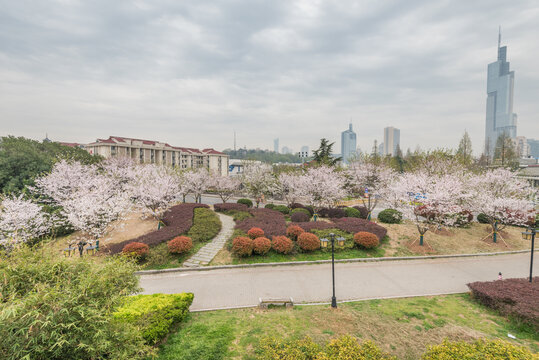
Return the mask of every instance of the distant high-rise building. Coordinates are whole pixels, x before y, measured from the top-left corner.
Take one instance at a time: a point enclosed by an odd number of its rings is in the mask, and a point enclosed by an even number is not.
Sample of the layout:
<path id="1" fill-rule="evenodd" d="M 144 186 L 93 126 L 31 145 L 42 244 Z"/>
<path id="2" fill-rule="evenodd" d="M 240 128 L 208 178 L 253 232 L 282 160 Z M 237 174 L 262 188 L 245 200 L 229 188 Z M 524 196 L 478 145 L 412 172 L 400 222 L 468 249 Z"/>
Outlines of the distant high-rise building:
<path id="1" fill-rule="evenodd" d="M 308 157 L 309 155 L 309 147 L 307 146 L 302 146 L 300 151 L 302 156 L 304 157 Z"/>
<path id="2" fill-rule="evenodd" d="M 383 156 L 384 154 L 384 144 L 383 142 L 379 144 L 377 152 L 379 156 L 380 155 Z"/>
<path id="3" fill-rule="evenodd" d="M 279 138 L 275 138 L 277 139 L 274 139 L 274 151 L 275 153 L 279 153 Z"/>
<path id="4" fill-rule="evenodd" d="M 383 155 L 388 155 L 395 156 L 397 151 L 397 147 L 400 147 L 400 130 L 393 127 L 386 127 L 384 130 Z"/>
<path id="5" fill-rule="evenodd" d="M 539 140 L 531 139 L 527 139 L 527 142 L 529 146 L 529 155 L 537 159 L 539 159 Z"/>
<path id="6" fill-rule="evenodd" d="M 527 141 L 526 137 L 522 136 L 518 136 L 514 139 L 513 139 L 517 153 L 517 155 L 521 158 L 526 158 L 530 156 L 530 146 Z"/>
<path id="7" fill-rule="evenodd" d="M 341 154 L 343 163 L 348 164 L 351 157 L 355 154 L 356 144 L 356 133 L 352 129 L 352 123 L 349 124 L 349 129 L 342 132 L 341 135 Z"/>
<path id="8" fill-rule="evenodd" d="M 517 116 L 513 111 L 514 71 L 510 71 L 510 63 L 506 61 L 507 50 L 506 46 L 501 47 L 501 31 L 498 40 L 498 56 L 496 61 L 488 65 L 487 90 L 486 118 L 485 137 L 485 154 L 491 157 L 494 155 L 494 150 L 498 138 L 503 132 L 507 133 L 509 137 L 514 139 L 516 136 Z"/>
<path id="9" fill-rule="evenodd" d="M 292 149 L 288 148 L 287 146 L 283 146 L 281 150 L 281 153 L 284 154 L 290 154 L 292 153 Z"/>

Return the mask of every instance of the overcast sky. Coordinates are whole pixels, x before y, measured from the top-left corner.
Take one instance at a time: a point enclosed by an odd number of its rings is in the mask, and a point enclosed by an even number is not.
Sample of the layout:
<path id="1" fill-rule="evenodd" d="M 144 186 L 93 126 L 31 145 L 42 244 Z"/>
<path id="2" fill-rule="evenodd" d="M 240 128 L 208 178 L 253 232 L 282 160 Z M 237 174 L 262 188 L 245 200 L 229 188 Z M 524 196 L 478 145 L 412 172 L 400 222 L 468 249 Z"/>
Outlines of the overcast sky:
<path id="1" fill-rule="evenodd" d="M 0 135 L 10 134 L 40 139 L 47 133 L 52 140 L 86 143 L 113 135 L 158 140 L 181 146 L 222 149 L 233 147 L 233 130 L 237 132 L 237 147 L 273 149 L 273 138 L 297 152 L 303 144 L 315 149 L 323 136 L 336 142 L 336 150 L 340 152 L 340 134 L 351 121 L 358 136 L 358 146 L 363 150 L 371 150 L 374 139 L 382 142 L 384 126 L 401 128 L 401 148 L 456 147 L 465 129 L 469 131 L 476 154 L 482 150 L 484 139 L 487 64 L 496 60 L 498 27 L 502 25 L 502 45 L 508 45 L 508 58 L 515 73 L 514 111 L 518 114 L 517 134 L 539 139 L 539 1 L 497 0 L 436 1 L 426 0 L 383 1 L 249 0 L 242 1 L 160 0 L 134 1 L 106 0 L 64 0 L 50 1 L 0 0 Z"/>

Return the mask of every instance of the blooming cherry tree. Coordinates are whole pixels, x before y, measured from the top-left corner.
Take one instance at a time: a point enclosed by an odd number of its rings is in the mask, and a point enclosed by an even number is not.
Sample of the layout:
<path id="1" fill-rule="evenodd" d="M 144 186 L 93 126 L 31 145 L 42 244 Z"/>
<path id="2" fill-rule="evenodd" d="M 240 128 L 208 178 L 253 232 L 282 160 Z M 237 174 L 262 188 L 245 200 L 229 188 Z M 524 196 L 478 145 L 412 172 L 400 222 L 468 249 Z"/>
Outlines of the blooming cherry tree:
<path id="1" fill-rule="evenodd" d="M 53 221 L 49 215 L 42 211 L 42 207 L 32 201 L 26 200 L 21 195 L 18 197 L 10 197 L 4 198 L 0 204 L 0 247 L 10 248 L 17 244 L 27 242 L 45 235 L 50 231 Z"/>
<path id="2" fill-rule="evenodd" d="M 507 224 L 522 225 L 526 225 L 532 218 L 535 222 L 535 209 L 530 199 L 534 198 L 534 191 L 526 181 L 522 181 L 516 178 L 514 173 L 506 169 L 499 168 L 487 172 L 473 178 L 472 182 L 473 194 L 473 198 L 471 202 L 471 206 L 474 212 L 483 213 L 487 216 L 492 229 L 493 241 L 496 242 L 498 230 L 503 229 Z"/>
<path id="3" fill-rule="evenodd" d="M 184 194 L 192 193 L 194 196 L 196 202 L 200 202 L 202 194 L 207 190 L 210 184 L 210 178 L 209 174 L 207 170 L 203 168 L 200 168 L 193 171 L 184 172 L 180 192 Z"/>
<path id="4" fill-rule="evenodd" d="M 221 176 L 218 174 L 213 174 L 210 179 L 210 187 L 214 189 L 221 199 L 223 203 L 224 203 L 233 196 L 233 195 L 239 188 L 241 183 L 237 178 L 228 176 Z"/>
<path id="5" fill-rule="evenodd" d="M 289 206 L 293 203 L 297 202 L 302 196 L 302 192 L 305 187 L 303 182 L 307 181 L 306 177 L 298 174 L 283 173 L 279 175 L 277 185 L 276 183 L 277 192 L 283 196 Z"/>
<path id="6" fill-rule="evenodd" d="M 308 203 L 317 211 L 324 207 L 333 207 L 337 201 L 346 196 L 346 191 L 344 190 L 345 180 L 343 176 L 332 168 L 325 166 L 319 166 L 321 167 L 310 168 L 303 177 L 303 180 L 297 184 L 301 186 L 299 193 L 306 198 Z"/>
<path id="7" fill-rule="evenodd" d="M 388 195 L 390 184 L 396 179 L 397 175 L 392 169 L 383 164 L 377 164 L 361 161 L 357 161 L 350 164 L 350 165 L 346 172 L 353 193 L 358 193 L 363 195 L 362 202 L 368 212 L 368 218 L 370 219 L 371 213 L 376 207 L 380 199 L 385 199 Z"/>
<path id="8" fill-rule="evenodd" d="M 272 167 L 268 164 L 253 162 L 255 161 L 246 161 L 244 164 L 244 170 L 241 179 L 242 183 L 249 194 L 255 199 L 257 208 L 258 207 L 263 195 L 270 193 L 275 189 L 276 181 L 275 177 L 272 172 Z"/>
<path id="9" fill-rule="evenodd" d="M 133 202 L 147 214 L 155 218 L 158 222 L 161 220 L 164 212 L 177 197 L 180 187 L 180 179 L 177 173 L 171 168 L 160 165 L 152 164 L 136 166 L 132 181 L 128 182 L 126 186 L 126 190 Z M 125 177 L 131 177 L 128 171 Z"/>
<path id="10" fill-rule="evenodd" d="M 130 205 L 128 193 L 120 189 L 117 179 L 100 170 L 94 165 L 82 165 L 77 162 L 60 161 L 54 166 L 50 174 L 37 179 L 34 191 L 49 198 L 51 202 L 62 207 L 64 215 L 75 229 L 85 232 L 95 238 L 102 237 L 110 223 L 118 218 L 129 209 Z"/>

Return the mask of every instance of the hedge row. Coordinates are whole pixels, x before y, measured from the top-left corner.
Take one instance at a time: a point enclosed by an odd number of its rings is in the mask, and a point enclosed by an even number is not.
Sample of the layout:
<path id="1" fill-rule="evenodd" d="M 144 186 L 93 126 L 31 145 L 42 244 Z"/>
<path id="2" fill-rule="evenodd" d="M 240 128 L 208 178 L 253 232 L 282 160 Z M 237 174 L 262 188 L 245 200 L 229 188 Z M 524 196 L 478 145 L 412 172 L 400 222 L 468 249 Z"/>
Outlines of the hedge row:
<path id="1" fill-rule="evenodd" d="M 332 223 L 324 221 L 320 221 L 314 222 L 294 222 L 290 224 L 292 225 L 296 225 L 300 227 L 304 230 L 308 232 L 310 232 L 313 230 L 324 230 L 332 228 L 335 228 L 335 225 Z"/>
<path id="2" fill-rule="evenodd" d="M 182 293 L 180 294 L 164 294 L 142 295 L 127 297 L 125 303 L 112 315 L 116 321 L 134 324 L 141 332 L 143 337 L 147 344 L 153 345 L 161 341 L 167 336 L 173 326 L 183 320 L 186 316 L 193 299 L 193 293 Z"/>
<path id="3" fill-rule="evenodd" d="M 206 208 L 194 208 L 194 213 L 192 225 L 189 230 L 187 234 L 193 241 L 198 242 L 203 242 L 208 241 L 212 239 L 218 234 L 221 229 L 222 225 L 219 216 L 215 212 L 210 209 Z"/>
<path id="4" fill-rule="evenodd" d="M 381 240 L 385 237 L 387 233 L 387 229 L 373 222 L 364 219 L 356 218 L 338 218 L 336 219 L 332 219 L 335 225 L 333 226 L 339 229 L 350 233 L 365 232 L 373 233 Z"/>
<path id="5" fill-rule="evenodd" d="M 360 343 L 358 339 L 349 335 L 345 335 L 330 341 L 322 347 L 309 338 L 289 340 L 264 339 L 257 350 L 259 360 L 292 359 L 343 360 L 396 360 L 396 357 L 384 352 L 371 341 Z M 466 360 L 489 359 L 509 359 L 530 360 L 538 358 L 524 347 L 500 340 L 487 340 L 481 339 L 471 343 L 462 341 L 456 342 L 445 340 L 440 345 L 429 346 L 426 352 L 422 355 L 421 360 Z"/>
<path id="6" fill-rule="evenodd" d="M 283 235 L 286 233 L 286 221 L 284 215 L 278 211 L 264 208 L 265 209 L 260 208 L 256 209 L 249 209 L 249 213 L 254 216 L 237 222 L 235 228 L 242 230 L 245 232 L 249 231 L 252 227 L 257 227 L 262 229 L 266 237 L 270 238 L 274 236 Z"/>
<path id="7" fill-rule="evenodd" d="M 133 239 L 127 240 L 117 243 L 104 245 L 102 249 L 104 253 L 116 254 L 121 252 L 125 245 L 132 242 L 138 242 L 153 246 L 169 240 L 188 231 L 191 227 L 194 214 L 194 209 L 202 207 L 207 208 L 209 207 L 204 204 L 195 204 L 187 203 L 174 206 L 165 212 L 163 219 L 163 222 L 166 226 L 160 229 L 138 237 Z"/>
<path id="8" fill-rule="evenodd" d="M 539 308 L 538 304 L 539 294 L 539 277 L 534 277 L 532 284 L 526 279 L 511 279 L 486 282 L 476 282 L 468 284 L 474 298 L 484 305 L 497 310 L 503 314 L 515 317 L 539 330 Z"/>
<path id="9" fill-rule="evenodd" d="M 248 206 L 244 204 L 240 203 L 220 203 L 214 205 L 214 210 L 217 212 L 232 211 L 230 210 L 237 211 L 248 211 Z"/>

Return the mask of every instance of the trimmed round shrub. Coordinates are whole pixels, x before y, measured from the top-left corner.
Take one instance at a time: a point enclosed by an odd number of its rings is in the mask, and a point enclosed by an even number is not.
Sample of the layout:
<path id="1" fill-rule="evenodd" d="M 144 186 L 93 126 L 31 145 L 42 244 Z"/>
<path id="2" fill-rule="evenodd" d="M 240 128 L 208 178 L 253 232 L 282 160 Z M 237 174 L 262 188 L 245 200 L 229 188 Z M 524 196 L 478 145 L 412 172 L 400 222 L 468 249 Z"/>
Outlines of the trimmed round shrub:
<path id="1" fill-rule="evenodd" d="M 459 342 L 453 342 L 445 340 L 439 345 L 429 346 L 427 350 L 421 357 L 422 360 L 429 360 L 446 359 L 448 360 L 475 359 L 533 359 L 534 355 L 526 348 L 522 346 L 512 344 L 508 342 L 500 340 L 490 340 L 480 339 L 471 344 L 463 341 Z"/>
<path id="2" fill-rule="evenodd" d="M 169 252 L 175 254 L 179 254 L 187 252 L 191 250 L 193 246 L 192 240 L 190 237 L 184 236 L 178 236 L 168 242 L 167 244 Z"/>
<path id="3" fill-rule="evenodd" d="M 368 249 L 374 248 L 378 246 L 379 244 L 379 240 L 377 236 L 375 234 L 367 232 L 356 232 L 358 233 L 354 234 L 354 239 L 355 243 L 361 247 Z"/>
<path id="4" fill-rule="evenodd" d="M 269 209 L 273 209 L 275 208 L 275 204 L 269 203 L 265 205 L 265 208 Z"/>
<path id="5" fill-rule="evenodd" d="M 350 207 L 345 207 L 347 208 L 344 208 L 345 213 L 345 217 L 350 217 L 361 218 L 361 212 L 358 210 L 354 208 Z"/>
<path id="6" fill-rule="evenodd" d="M 289 214 L 290 210 L 287 206 L 283 205 L 275 205 L 273 209 L 274 210 L 281 212 L 283 214 Z"/>
<path id="7" fill-rule="evenodd" d="M 149 246 L 146 244 L 139 242 L 132 242 L 125 245 L 122 250 L 122 253 L 127 256 L 139 258 L 144 258 L 147 254 L 149 251 Z"/>
<path id="8" fill-rule="evenodd" d="M 369 218 L 368 217 L 368 209 L 364 206 L 354 206 L 353 208 L 359 211 L 360 213 L 360 218 L 365 219 Z"/>
<path id="9" fill-rule="evenodd" d="M 297 241 L 298 245 L 302 250 L 307 251 L 311 251 L 316 250 L 320 248 L 320 242 L 319 238 L 315 234 L 304 232 L 298 236 L 298 240 Z"/>
<path id="10" fill-rule="evenodd" d="M 479 213 L 477 216 L 477 221 L 480 223 L 484 224 L 488 224 L 490 223 L 487 215 L 483 213 Z"/>
<path id="11" fill-rule="evenodd" d="M 314 213 L 314 210 L 312 206 L 306 206 L 299 203 L 293 203 L 290 207 L 290 209 L 296 210 L 294 209 L 304 209 L 308 211 L 311 217 Z"/>
<path id="12" fill-rule="evenodd" d="M 379 219 L 382 223 L 393 224 L 397 224 L 401 222 L 402 220 L 402 214 L 400 211 L 393 209 L 385 209 L 378 214 L 378 221 Z"/>
<path id="13" fill-rule="evenodd" d="M 264 236 L 264 231 L 260 228 L 256 227 L 252 227 L 247 233 L 251 239 L 253 239 Z"/>
<path id="14" fill-rule="evenodd" d="M 325 218 L 329 217 L 329 208 L 321 208 L 320 210 L 319 208 L 318 214 L 320 217 Z"/>
<path id="15" fill-rule="evenodd" d="M 294 222 L 307 222 L 310 220 L 310 216 L 302 212 L 296 212 L 291 215 L 291 221 Z"/>
<path id="16" fill-rule="evenodd" d="M 287 237 L 283 236 L 275 236 L 273 237 L 272 246 L 273 250 L 279 253 L 285 254 L 289 254 L 293 249 L 294 245 L 292 240 Z"/>
<path id="17" fill-rule="evenodd" d="M 290 206 L 291 209 L 302 208 L 306 207 L 303 204 L 299 203 L 292 203 Z"/>
<path id="18" fill-rule="evenodd" d="M 238 204 L 243 204 L 250 208 L 251 207 L 253 206 L 253 202 L 249 199 L 243 198 L 239 199 L 237 201 Z"/>
<path id="19" fill-rule="evenodd" d="M 311 214 L 309 210 L 305 208 L 295 208 L 297 209 L 292 209 L 290 213 L 291 215 L 297 213 L 303 213 L 310 217 L 311 217 Z"/>
<path id="20" fill-rule="evenodd" d="M 234 238 L 232 244 L 232 252 L 238 256 L 246 257 L 251 255 L 253 251 L 253 240 L 248 237 L 241 236 Z"/>
<path id="21" fill-rule="evenodd" d="M 297 240 L 298 236 L 303 233 L 306 232 L 299 226 L 295 225 L 291 225 L 286 229 L 286 233 L 291 239 L 296 240 Z"/>
<path id="22" fill-rule="evenodd" d="M 253 240 L 253 249 L 254 253 L 261 255 L 263 255 L 267 253 L 271 248 L 271 240 L 265 237 L 258 237 Z"/>
<path id="23" fill-rule="evenodd" d="M 345 217 L 345 211 L 341 208 L 330 208 L 328 211 L 328 217 L 331 218 L 341 218 Z"/>

